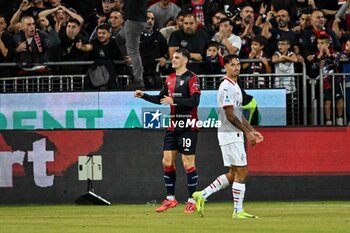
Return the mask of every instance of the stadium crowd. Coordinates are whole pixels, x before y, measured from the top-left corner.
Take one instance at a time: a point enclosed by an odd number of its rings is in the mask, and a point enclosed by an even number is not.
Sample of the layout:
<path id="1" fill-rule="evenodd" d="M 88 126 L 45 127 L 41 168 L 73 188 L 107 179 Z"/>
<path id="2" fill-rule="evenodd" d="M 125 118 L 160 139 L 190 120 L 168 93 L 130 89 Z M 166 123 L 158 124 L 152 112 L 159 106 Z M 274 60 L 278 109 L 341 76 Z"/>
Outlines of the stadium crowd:
<path id="1" fill-rule="evenodd" d="M 343 86 L 342 78 L 336 78 L 333 82 L 327 74 L 336 73 L 350 73 L 350 63 L 348 59 L 350 55 L 350 0 L 333 0 L 329 1 L 313 0 L 148 0 L 147 25 L 140 38 L 140 51 L 143 67 L 143 80 L 146 88 L 160 88 L 162 80 L 159 75 L 172 73 L 170 62 L 175 50 L 181 47 L 189 50 L 192 60 L 188 68 L 198 74 L 224 74 L 223 57 L 228 54 L 237 54 L 242 59 L 255 59 L 242 65 L 242 73 L 249 74 L 279 73 L 292 74 L 300 68 L 298 64 L 304 62 L 307 68 L 307 75 L 311 78 L 317 78 L 323 71 L 325 118 L 325 123 L 343 125 L 344 105 L 343 91 L 347 91 L 347 99 L 350 97 L 350 78 L 346 79 L 347 87 Z M 124 25 L 123 13 L 124 0 L 77 0 L 73 1 L 57 0 L 1 0 L 0 17 L 0 63 L 15 62 L 20 65 L 9 68 L 0 67 L 0 77 L 23 76 L 47 74 L 86 74 L 90 66 L 73 65 L 57 66 L 45 66 L 44 62 L 73 61 L 83 61 L 90 60 L 95 62 L 92 66 L 106 66 L 109 77 L 125 74 L 131 75 L 132 63 L 119 33 Z M 298 87 L 294 76 L 275 77 L 272 83 L 273 87 L 285 87 L 287 92 L 287 101 L 293 101 L 293 93 L 297 92 Z M 247 88 L 262 88 L 272 81 L 265 76 L 248 79 L 243 85 Z M 103 87 L 111 90 L 120 88 L 112 77 Z M 332 98 L 336 99 L 336 122 L 332 122 L 331 109 Z M 336 86 L 333 94 L 332 85 Z M 350 98 L 346 103 L 350 105 Z"/>

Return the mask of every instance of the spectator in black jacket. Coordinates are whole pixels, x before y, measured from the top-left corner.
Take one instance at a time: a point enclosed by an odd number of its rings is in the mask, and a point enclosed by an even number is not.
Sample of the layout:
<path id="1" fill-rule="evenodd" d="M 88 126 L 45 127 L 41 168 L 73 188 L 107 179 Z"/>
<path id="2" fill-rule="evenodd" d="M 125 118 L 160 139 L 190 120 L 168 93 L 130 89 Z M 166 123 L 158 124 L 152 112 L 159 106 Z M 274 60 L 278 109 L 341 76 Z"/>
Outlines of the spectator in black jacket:
<path id="1" fill-rule="evenodd" d="M 109 24 L 101 24 L 97 29 L 97 39 L 88 44 L 84 44 L 80 41 L 76 43 L 76 47 L 81 50 L 85 52 L 90 52 L 90 58 L 95 61 L 94 66 L 102 65 L 106 67 L 109 73 L 109 80 L 107 84 L 102 87 L 97 87 L 102 90 L 105 89 L 114 89 L 118 87 L 116 80 L 117 71 L 113 63 L 113 60 L 121 60 L 122 56 L 120 51 L 114 40 L 111 40 L 111 30 Z M 89 86 L 93 88 L 93 86 Z"/>
<path id="2" fill-rule="evenodd" d="M 302 31 L 300 36 L 300 40 L 301 52 L 306 62 L 308 75 L 312 76 L 311 71 L 311 62 L 314 58 L 314 54 L 318 51 L 317 44 L 317 38 L 325 36 L 329 37 L 330 41 L 330 47 L 336 51 L 340 51 L 341 44 L 338 38 L 334 32 L 330 29 L 324 27 L 325 25 L 325 19 L 323 14 L 320 10 L 316 10 L 312 12 L 310 20 L 311 26 Z"/>
<path id="3" fill-rule="evenodd" d="M 19 5 L 16 12 L 15 11 L 11 18 L 10 23 L 8 30 L 10 32 L 17 32 L 19 31 L 21 18 L 25 16 L 33 16 L 34 20 L 37 22 L 39 15 L 40 12 L 46 9 L 44 5 L 43 0 L 40 1 L 36 0 L 31 3 L 31 2 L 27 0 L 23 0 Z"/>
<path id="4" fill-rule="evenodd" d="M 118 37 L 118 34 L 123 27 L 124 22 L 123 15 L 118 11 L 115 10 L 111 12 L 110 15 L 108 22 L 110 24 L 111 28 L 111 38 L 114 39 Z M 97 27 L 96 27 L 92 34 L 91 33 L 89 41 L 91 41 L 97 38 Z M 123 41 L 122 43 L 124 43 Z"/>
<path id="5" fill-rule="evenodd" d="M 76 47 L 76 42 L 82 41 L 83 43 L 87 43 L 87 34 L 82 32 L 81 31 L 81 27 L 79 21 L 75 19 L 70 19 L 67 23 L 64 33 L 59 34 L 61 40 L 60 49 L 60 59 L 63 61 L 83 61 L 86 57 L 84 52 L 80 50 Z M 86 72 L 84 66 L 78 65 L 69 65 L 60 67 L 60 74 L 81 74 Z"/>
<path id="6" fill-rule="evenodd" d="M 344 89 L 343 84 L 341 78 L 336 76 L 332 78 L 331 73 L 337 73 L 338 69 L 338 61 L 337 63 L 338 56 L 334 50 L 330 46 L 330 37 L 325 35 L 317 37 L 317 43 L 318 51 L 313 55 L 313 59 L 311 62 L 312 66 L 311 67 L 315 76 L 319 75 L 322 70 L 323 85 L 324 111 L 325 121 L 326 125 L 334 125 L 335 123 L 338 125 L 343 125 L 344 96 Z M 337 117 L 336 121 L 332 123 L 332 100 L 336 101 L 335 102 L 335 113 Z M 320 123 L 323 124 L 323 122 Z"/>
<path id="7" fill-rule="evenodd" d="M 204 61 L 206 50 L 209 40 L 206 34 L 202 29 L 198 29 L 198 23 L 194 15 L 187 13 L 184 18 L 183 29 L 178 30 L 173 32 L 170 37 L 168 44 L 169 48 L 169 55 L 171 59 L 175 51 L 180 48 L 186 48 L 190 53 L 190 60 L 198 62 Z M 196 74 L 203 73 L 200 64 L 194 62 L 189 64 L 188 63 L 188 68 Z"/>
<path id="8" fill-rule="evenodd" d="M 0 62 L 11 62 L 11 61 L 13 54 L 13 39 L 11 34 L 6 31 L 7 25 L 6 21 L 4 17 L 5 16 L 0 15 Z M 11 74 L 9 70 L 2 67 L 0 69 L 0 77 L 7 76 Z"/>
<path id="9" fill-rule="evenodd" d="M 109 19 L 111 13 L 115 7 L 115 1 L 113 0 L 101 0 L 101 5 L 94 9 L 93 12 L 88 15 L 85 20 L 86 22 L 86 30 L 90 33 L 92 33 L 96 27 L 103 23 L 107 23 Z"/>
<path id="10" fill-rule="evenodd" d="M 141 33 L 140 42 L 140 52 L 142 60 L 143 68 L 144 68 L 143 77 L 145 84 L 146 88 L 162 88 L 162 82 L 160 77 L 160 73 L 161 69 L 164 73 L 165 69 L 166 61 L 168 57 L 168 48 L 166 39 L 162 35 L 158 30 L 154 30 L 155 22 L 155 14 L 149 11 L 147 13 L 147 22 L 146 29 Z"/>
<path id="11" fill-rule="evenodd" d="M 21 18 L 24 16 L 33 16 L 36 22 L 39 17 L 39 13 L 42 11 L 47 9 L 44 4 L 44 0 L 35 0 L 31 1 L 27 0 L 23 0 L 20 4 L 17 10 L 12 16 L 11 20 L 10 21 L 10 31 L 18 31 L 17 26 L 20 22 Z"/>
<path id="12" fill-rule="evenodd" d="M 61 29 L 64 33 L 66 24 L 67 23 L 69 19 L 73 18 L 79 21 L 80 26 L 82 26 L 84 22 L 83 18 L 73 9 L 65 7 L 64 5 L 60 5 L 56 7 L 46 10 L 43 11 L 39 13 L 39 18 L 45 17 L 49 20 L 50 24 L 55 26 L 55 29 L 58 33 Z"/>
<path id="13" fill-rule="evenodd" d="M 327 26 L 330 27 L 332 23 L 339 8 L 340 4 L 341 1 L 333 1 L 315 0 L 309 0 L 308 2 L 314 10 L 315 9 L 321 10 L 324 15 L 326 19 Z M 345 2 L 344 0 L 343 2 Z"/>
<path id="14" fill-rule="evenodd" d="M 337 51 L 340 51 L 340 42 L 338 38 L 334 32 L 330 29 L 329 28 L 325 28 L 325 18 L 322 12 L 318 10 L 316 10 L 312 12 L 310 20 L 311 26 L 302 31 L 300 37 L 301 35 L 300 41 L 302 54 L 307 61 L 311 61 L 313 58 L 313 54 L 314 54 L 318 51 L 317 46 L 317 38 L 321 36 L 327 35 L 330 37 L 330 41 L 331 47 L 332 48 Z"/>
<path id="15" fill-rule="evenodd" d="M 233 34 L 240 36 L 242 41 L 242 46 L 240 52 L 240 57 L 243 58 L 247 58 L 249 55 L 251 51 L 251 47 L 252 39 L 256 36 L 261 34 L 261 28 L 255 25 L 254 20 L 254 11 L 252 7 L 248 5 L 244 5 L 239 13 L 239 21 L 237 17 L 235 26 L 233 29 Z"/>
<path id="16" fill-rule="evenodd" d="M 268 49 L 269 55 L 273 55 L 274 52 L 278 50 L 278 40 L 281 38 L 288 39 L 291 45 L 291 47 L 294 53 L 298 55 L 298 60 L 303 63 L 303 58 L 300 53 L 300 49 L 298 43 L 298 38 L 296 33 L 289 28 L 290 19 L 288 11 L 282 9 L 278 11 L 277 12 L 276 16 L 276 21 L 278 25 L 277 27 L 271 27 L 270 23 L 269 22 L 269 15 L 267 18 L 265 23 L 264 23 L 261 35 L 265 37 L 265 38 L 269 40 L 269 44 Z"/>
<path id="17" fill-rule="evenodd" d="M 15 62 L 26 63 L 26 67 L 21 68 L 18 73 L 20 75 L 26 75 L 33 72 L 36 73 L 45 73 L 49 70 L 41 64 L 48 61 L 48 50 L 52 47 L 60 44 L 60 40 L 57 32 L 50 27 L 47 28 L 48 33 L 40 30 L 37 30 L 33 16 L 26 16 L 22 18 L 21 23 L 22 30 L 18 33 L 14 35 L 15 51 Z"/>
<path id="18" fill-rule="evenodd" d="M 219 25 L 221 20 L 228 17 L 226 13 L 225 12 L 220 10 L 221 11 L 216 11 L 214 15 L 212 16 L 212 20 L 210 24 L 206 24 L 203 28 L 203 30 L 207 33 L 209 40 L 219 31 Z"/>

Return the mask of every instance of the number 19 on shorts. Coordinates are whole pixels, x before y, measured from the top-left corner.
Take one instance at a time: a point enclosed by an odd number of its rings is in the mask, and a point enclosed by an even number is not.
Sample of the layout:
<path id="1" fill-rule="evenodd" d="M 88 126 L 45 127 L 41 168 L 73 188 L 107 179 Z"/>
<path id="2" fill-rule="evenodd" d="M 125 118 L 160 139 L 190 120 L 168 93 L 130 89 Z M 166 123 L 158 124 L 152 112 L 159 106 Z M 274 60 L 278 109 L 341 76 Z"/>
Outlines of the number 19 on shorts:
<path id="1" fill-rule="evenodd" d="M 191 146 L 191 139 L 189 138 L 182 138 L 183 140 L 183 148 L 190 148 Z"/>

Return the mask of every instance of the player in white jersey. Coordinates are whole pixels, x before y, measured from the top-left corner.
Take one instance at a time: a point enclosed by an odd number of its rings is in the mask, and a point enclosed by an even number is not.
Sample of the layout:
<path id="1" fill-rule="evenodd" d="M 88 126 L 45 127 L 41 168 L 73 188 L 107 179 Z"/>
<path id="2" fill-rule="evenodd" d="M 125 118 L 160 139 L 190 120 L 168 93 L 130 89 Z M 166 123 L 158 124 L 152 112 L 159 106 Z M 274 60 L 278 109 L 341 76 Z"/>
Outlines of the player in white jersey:
<path id="1" fill-rule="evenodd" d="M 196 203 L 197 213 L 204 217 L 204 205 L 207 199 L 210 195 L 227 187 L 232 183 L 232 190 L 234 203 L 233 218 L 257 218 L 257 216 L 249 214 L 243 210 L 243 202 L 245 194 L 245 181 L 248 175 L 246 154 L 244 146 L 244 135 L 249 145 L 253 146 L 263 141 L 263 136 L 249 124 L 242 114 L 242 92 L 237 82 L 241 66 L 239 59 L 237 55 L 228 55 L 224 57 L 224 61 L 226 72 L 224 79 L 220 85 L 217 96 L 219 108 L 219 119 L 221 122 L 221 127 L 218 128 L 218 138 L 225 167 L 229 168 L 228 173 L 221 175 L 207 187 L 201 191 L 196 192 L 192 195 Z"/>

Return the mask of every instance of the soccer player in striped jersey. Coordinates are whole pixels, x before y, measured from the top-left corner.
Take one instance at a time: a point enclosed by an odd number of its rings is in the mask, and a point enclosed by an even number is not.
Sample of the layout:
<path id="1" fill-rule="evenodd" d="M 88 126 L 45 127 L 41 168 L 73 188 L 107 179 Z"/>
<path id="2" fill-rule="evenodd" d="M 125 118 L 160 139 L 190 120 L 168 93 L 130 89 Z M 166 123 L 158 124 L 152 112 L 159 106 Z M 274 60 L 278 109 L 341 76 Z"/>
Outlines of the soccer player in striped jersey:
<path id="1" fill-rule="evenodd" d="M 179 151 L 182 155 L 182 162 L 187 175 L 187 184 L 189 196 L 184 213 L 193 213 L 196 207 L 195 202 L 192 198 L 192 194 L 196 191 L 198 177 L 195 165 L 195 154 L 197 141 L 198 127 L 194 124 L 186 124 L 189 122 L 196 122 L 198 119 L 197 108 L 200 101 L 200 90 L 197 75 L 187 69 L 186 66 L 190 59 L 190 54 L 188 50 L 183 48 L 179 48 L 174 52 L 172 60 L 172 67 L 176 72 L 169 75 L 166 79 L 162 89 L 158 95 L 149 95 L 140 90 L 135 91 L 134 96 L 156 104 L 170 105 L 171 115 L 167 130 L 164 138 L 163 151 L 164 178 L 167 195 L 161 206 L 155 210 L 162 213 L 170 208 L 176 207 L 178 203 L 175 197 L 175 190 L 176 172 L 175 161 Z"/>

